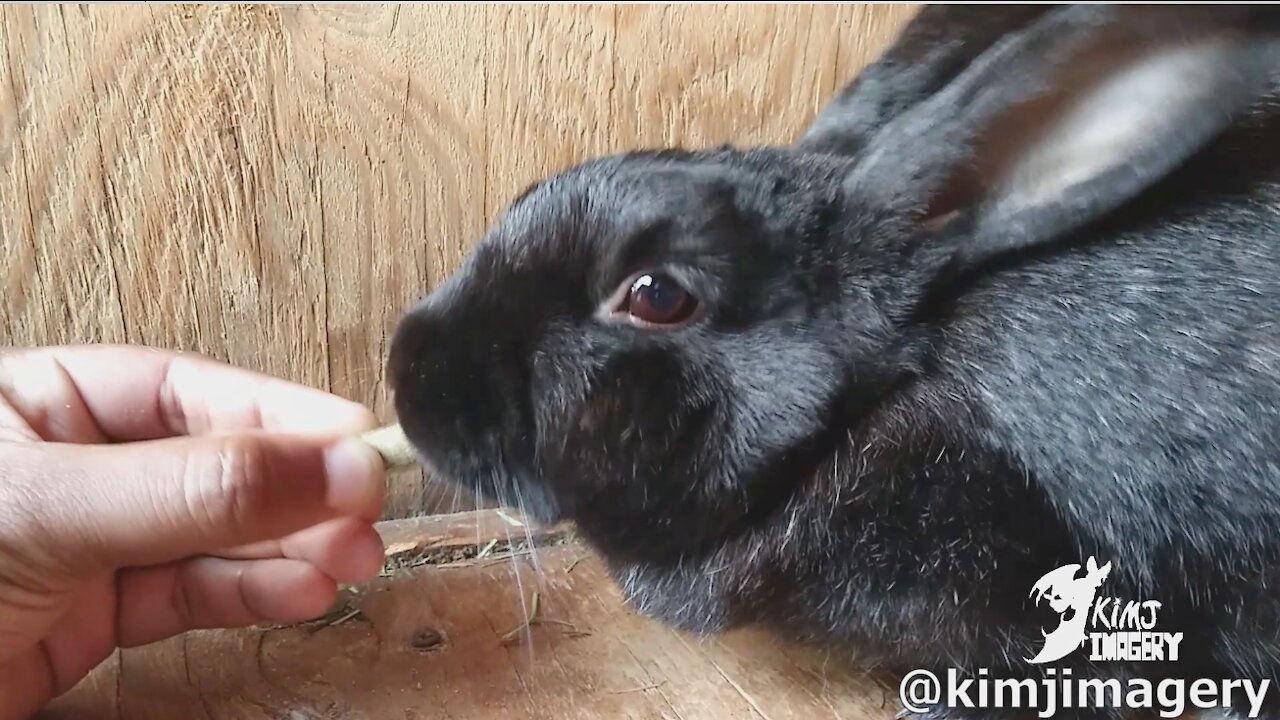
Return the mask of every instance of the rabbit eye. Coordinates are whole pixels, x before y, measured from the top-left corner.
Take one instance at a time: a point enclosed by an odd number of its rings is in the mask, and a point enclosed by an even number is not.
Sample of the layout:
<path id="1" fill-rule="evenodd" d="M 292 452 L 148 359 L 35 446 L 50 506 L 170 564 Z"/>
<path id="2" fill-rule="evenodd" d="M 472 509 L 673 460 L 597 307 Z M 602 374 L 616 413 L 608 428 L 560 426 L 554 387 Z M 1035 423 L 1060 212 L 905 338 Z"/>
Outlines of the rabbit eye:
<path id="1" fill-rule="evenodd" d="M 647 273 L 639 276 L 632 283 L 624 301 L 624 305 L 621 309 L 640 325 L 665 326 L 683 323 L 692 316 L 698 304 L 694 297 L 676 281 L 667 275 L 659 273 Z"/>

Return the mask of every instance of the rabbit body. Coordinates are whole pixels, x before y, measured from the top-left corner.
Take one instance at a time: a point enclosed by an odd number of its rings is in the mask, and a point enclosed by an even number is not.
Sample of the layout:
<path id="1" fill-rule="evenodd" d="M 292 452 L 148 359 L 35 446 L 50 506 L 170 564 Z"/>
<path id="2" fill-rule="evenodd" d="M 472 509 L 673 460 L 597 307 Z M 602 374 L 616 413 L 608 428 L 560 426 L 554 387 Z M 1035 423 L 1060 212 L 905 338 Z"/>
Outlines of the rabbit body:
<path id="1" fill-rule="evenodd" d="M 1030 588 L 1044 572 L 1092 556 L 1114 563 L 1104 594 L 1112 598 L 1160 601 L 1159 627 L 1185 633 L 1176 670 L 1188 677 L 1280 678 L 1280 598 L 1275 590 L 1280 557 L 1280 273 L 1280 195 L 1274 182 L 1280 156 L 1265 148 L 1276 130 L 1265 107 L 1255 116 L 1259 124 L 1225 138 L 1126 210 L 1124 217 L 1087 228 L 1052 252 L 1008 261 L 933 313 L 921 370 L 866 417 L 859 417 L 804 491 L 749 535 L 696 562 L 658 568 L 641 562 L 616 566 L 623 588 L 640 609 L 695 632 L 715 631 L 738 611 L 826 642 L 836 636 L 871 662 L 911 667 L 989 668 L 994 676 L 1023 677 L 1055 615 L 1028 611 Z M 1109 663 L 1083 672 L 1157 675 L 1172 669 Z"/>

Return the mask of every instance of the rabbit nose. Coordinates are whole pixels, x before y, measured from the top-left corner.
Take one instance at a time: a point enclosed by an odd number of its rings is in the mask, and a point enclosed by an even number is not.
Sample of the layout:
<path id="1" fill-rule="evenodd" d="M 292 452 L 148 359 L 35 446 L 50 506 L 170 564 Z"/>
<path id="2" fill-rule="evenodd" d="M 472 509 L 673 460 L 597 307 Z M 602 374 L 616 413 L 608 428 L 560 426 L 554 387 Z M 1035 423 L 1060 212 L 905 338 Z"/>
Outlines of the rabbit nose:
<path id="1" fill-rule="evenodd" d="M 431 324 L 422 309 L 414 309 L 399 319 L 393 332 L 388 353 L 386 376 L 390 388 L 397 393 L 402 389 L 411 389 L 410 374 L 418 371 L 418 363 L 414 360 L 420 355 L 419 350 L 424 343 L 428 342 L 432 333 Z"/>
<path id="2" fill-rule="evenodd" d="M 451 407 L 456 404 L 468 404 L 464 398 L 467 388 L 482 382 L 486 363 L 484 357 L 476 357 L 466 329 L 455 330 L 453 322 L 431 305 L 424 305 L 403 316 L 396 329 L 388 353 L 388 380 L 395 395 L 397 412 L 408 415 L 401 420 L 412 420 L 414 415 L 429 414 L 458 417 L 465 407 Z"/>
<path id="3" fill-rule="evenodd" d="M 469 307 L 433 300 L 416 308 L 402 318 L 394 333 L 388 353 L 388 379 L 394 394 L 394 407 L 402 427 L 410 439 L 421 448 L 460 446 L 471 448 L 501 428 L 502 405 L 498 400 L 496 387 L 500 386 L 499 354 L 493 351 L 489 318 Z"/>

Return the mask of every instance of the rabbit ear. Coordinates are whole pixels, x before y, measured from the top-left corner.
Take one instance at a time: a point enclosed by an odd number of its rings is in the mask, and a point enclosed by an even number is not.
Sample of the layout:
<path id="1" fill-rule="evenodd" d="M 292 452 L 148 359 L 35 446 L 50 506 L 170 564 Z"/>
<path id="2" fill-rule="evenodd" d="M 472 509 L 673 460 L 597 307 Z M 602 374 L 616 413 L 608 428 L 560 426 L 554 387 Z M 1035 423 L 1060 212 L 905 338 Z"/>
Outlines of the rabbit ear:
<path id="1" fill-rule="evenodd" d="M 846 200 L 857 211 L 901 222 L 908 236 L 926 240 L 922 245 L 951 252 L 947 265 L 967 266 L 1002 252 L 1052 240 L 1114 209 L 1160 179 L 1213 138 L 1258 97 L 1269 81 L 1276 61 L 1275 12 L 1205 7 L 1062 5 L 995 42 L 941 90 L 893 119 L 870 141 L 844 183 Z"/>
<path id="2" fill-rule="evenodd" d="M 1019 5 L 985 6 L 933 4 L 924 7 L 906 24 L 895 41 L 877 60 L 866 67 L 827 104 L 793 147 L 799 151 L 846 155 L 857 153 L 891 120 L 939 90 L 1000 37 L 1023 26 L 1052 9 L 1053 5 Z"/>

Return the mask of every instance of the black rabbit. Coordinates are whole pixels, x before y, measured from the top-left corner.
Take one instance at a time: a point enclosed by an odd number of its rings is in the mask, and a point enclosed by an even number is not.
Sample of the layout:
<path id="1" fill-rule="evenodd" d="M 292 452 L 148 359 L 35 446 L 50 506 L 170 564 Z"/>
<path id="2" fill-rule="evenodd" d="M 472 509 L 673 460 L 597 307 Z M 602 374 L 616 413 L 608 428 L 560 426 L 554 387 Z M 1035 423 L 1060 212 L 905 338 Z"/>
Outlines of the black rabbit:
<path id="1" fill-rule="evenodd" d="M 630 602 L 646 615 L 699 634 L 757 622 L 895 668 L 987 670 L 992 677 L 1041 678 L 1049 666 L 1030 664 L 1058 617 L 1031 594 L 1039 579 L 1063 565 L 1110 564 L 1098 597 L 1160 602 L 1156 631 L 1183 633 L 1177 662 L 1091 661 L 1088 643 L 1051 666 L 1086 678 L 1270 678 L 1280 677 L 1280 151 L 1275 114 L 1276 13 L 1263 6 L 1040 6 L 998 8 L 926 7 L 890 49 L 835 98 L 798 142 L 780 148 L 640 151 L 589 161 L 534 186 L 512 204 L 460 269 L 401 320 L 388 361 L 400 421 L 428 467 L 543 521 L 572 520 L 603 557 Z M 997 711 L 937 708 L 938 717 Z M 1064 709 L 1059 716 L 1126 713 Z M 1265 711 L 1280 707 L 1274 688 Z"/>

